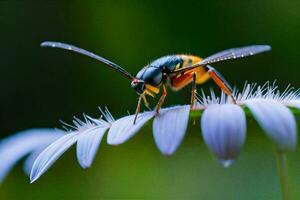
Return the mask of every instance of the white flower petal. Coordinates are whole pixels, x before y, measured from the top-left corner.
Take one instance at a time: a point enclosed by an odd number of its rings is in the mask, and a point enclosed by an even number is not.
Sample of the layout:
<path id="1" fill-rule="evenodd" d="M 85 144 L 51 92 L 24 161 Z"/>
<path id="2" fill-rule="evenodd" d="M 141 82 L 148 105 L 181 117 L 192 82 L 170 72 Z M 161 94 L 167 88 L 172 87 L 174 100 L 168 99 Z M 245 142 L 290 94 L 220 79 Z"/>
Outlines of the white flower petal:
<path id="1" fill-rule="evenodd" d="M 49 144 L 37 150 L 36 150 L 29 155 L 25 160 L 23 166 L 23 171 L 24 171 L 26 175 L 30 176 L 30 173 L 34 162 L 39 155 L 50 143 Z"/>
<path id="2" fill-rule="evenodd" d="M 54 142 L 50 145 L 38 156 L 33 165 L 30 176 L 31 183 L 37 180 L 55 161 L 68 149 L 77 141 L 79 135 L 80 134 L 76 131 L 65 135 Z"/>
<path id="3" fill-rule="evenodd" d="M 161 109 L 160 114 L 155 117 L 153 124 L 153 132 L 155 141 L 157 146 L 161 152 L 165 155 L 170 155 L 174 153 L 180 144 L 185 134 L 187 128 L 189 117 L 190 105 L 184 106 L 177 106 L 166 109 Z"/>
<path id="4" fill-rule="evenodd" d="M 132 115 L 121 118 L 115 121 L 112 125 L 108 133 L 107 142 L 108 144 L 113 145 L 117 145 L 121 144 L 125 142 L 138 132 L 144 124 L 148 121 L 154 116 L 154 112 L 145 112 L 139 114 L 135 124 L 133 124 L 135 116 L 136 115 Z"/>
<path id="5" fill-rule="evenodd" d="M 208 147 L 217 157 L 223 165 L 224 167 L 228 167 L 236 158 L 239 154 L 244 143 L 246 138 L 246 119 L 244 111 L 238 106 L 234 104 L 213 104 L 208 106 L 208 107 L 204 112 L 201 119 L 201 124 L 202 132 L 204 140 Z"/>
<path id="6" fill-rule="evenodd" d="M 63 132 L 58 130 L 45 128 L 41 128 L 37 129 L 31 129 L 20 132 L 2 140 L 0 143 L 0 184 L 11 169 L 17 162 L 19 160 L 23 157 L 31 152 L 44 146 L 49 144 L 63 135 Z"/>
<path id="7" fill-rule="evenodd" d="M 279 151 L 293 150 L 296 148 L 297 142 L 297 132 L 296 121 L 292 113 L 287 107 L 276 101 L 272 100 L 257 99 L 255 100 L 247 100 L 245 103 L 252 113 L 254 117 L 262 128 L 265 131 L 269 138 L 271 138 L 277 147 Z"/>
<path id="8" fill-rule="evenodd" d="M 287 100 L 286 105 L 289 106 L 299 109 L 297 110 L 300 110 L 300 99 L 295 99 L 293 100 L 288 101 Z"/>
<path id="9" fill-rule="evenodd" d="M 102 139 L 106 131 L 109 127 L 109 126 L 102 125 L 100 126 L 92 127 L 88 129 L 79 135 L 77 143 L 77 158 L 81 167 L 86 168 L 90 167 L 93 161 L 98 149 Z"/>

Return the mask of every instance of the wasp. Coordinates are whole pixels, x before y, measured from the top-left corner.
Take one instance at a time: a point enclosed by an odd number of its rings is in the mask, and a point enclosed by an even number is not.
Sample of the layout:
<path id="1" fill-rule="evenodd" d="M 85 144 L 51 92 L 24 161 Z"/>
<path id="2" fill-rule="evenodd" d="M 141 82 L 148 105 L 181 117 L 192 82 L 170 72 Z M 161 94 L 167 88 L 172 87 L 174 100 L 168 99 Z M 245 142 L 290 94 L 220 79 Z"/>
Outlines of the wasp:
<path id="1" fill-rule="evenodd" d="M 198 56 L 182 54 L 164 56 L 151 62 L 139 71 L 135 77 L 120 66 L 98 55 L 73 45 L 59 42 L 46 41 L 41 44 L 42 47 L 48 47 L 64 49 L 88 56 L 101 62 L 110 68 L 118 72 L 131 81 L 131 86 L 139 96 L 135 115 L 134 124 L 140 111 L 141 103 L 144 100 L 145 106 L 149 108 L 149 104 L 146 98 L 147 95 L 154 96 L 159 93 L 162 85 L 163 90 L 162 94 L 156 106 L 156 113 L 158 113 L 167 95 L 167 86 L 170 86 L 175 92 L 190 84 L 192 85 L 191 97 L 190 101 L 191 109 L 193 109 L 195 104 L 195 98 L 197 93 L 196 88 L 196 84 L 201 84 L 212 78 L 219 88 L 225 92 L 235 103 L 235 100 L 232 94 L 232 87 L 218 71 L 210 65 L 232 59 L 237 59 L 246 57 L 271 50 L 270 45 L 254 45 L 243 47 L 227 49 L 212 55 L 204 59 Z"/>

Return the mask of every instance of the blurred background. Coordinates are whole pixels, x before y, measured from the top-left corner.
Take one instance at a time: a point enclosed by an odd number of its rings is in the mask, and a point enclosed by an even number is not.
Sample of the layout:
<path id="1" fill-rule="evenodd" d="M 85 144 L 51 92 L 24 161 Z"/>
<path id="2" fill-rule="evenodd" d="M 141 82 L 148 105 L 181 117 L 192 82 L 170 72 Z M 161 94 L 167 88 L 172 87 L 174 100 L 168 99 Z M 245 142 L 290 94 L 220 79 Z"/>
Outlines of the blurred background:
<path id="1" fill-rule="evenodd" d="M 164 55 L 178 53 L 189 53 L 205 57 L 224 49 L 253 44 L 269 44 L 274 48 L 271 52 L 240 60 L 214 65 L 231 84 L 241 89 L 245 81 L 261 83 L 275 80 L 283 90 L 289 83 L 299 89 L 300 33 L 300 2 L 296 0 L 282 1 L 272 0 L 232 1 L 203 1 L 199 0 L 175 1 L 161 1 L 157 0 L 141 1 L 108 1 L 34 1 L 0 0 L 0 23 L 1 29 L 0 96 L 0 136 L 4 137 L 24 129 L 35 127 L 60 127 L 59 119 L 69 122 L 74 115 L 79 116 L 84 112 L 94 117 L 99 116 L 98 106 L 108 106 L 113 115 L 117 118 L 135 110 L 137 96 L 126 79 L 97 62 L 89 58 L 61 50 L 40 48 L 40 42 L 47 40 L 60 41 L 73 44 L 94 52 L 119 64 L 133 74 L 152 60 Z M 280 192 L 272 146 L 262 133 L 254 121 L 250 119 L 247 142 L 238 162 L 229 169 L 222 169 L 210 154 L 201 139 L 198 124 L 189 128 L 187 136 L 182 146 L 173 157 L 167 158 L 160 155 L 153 142 L 150 123 L 134 139 L 119 147 L 110 147 L 103 143 L 92 168 L 87 171 L 82 170 L 76 162 L 73 148 L 65 155 L 37 182 L 31 185 L 21 170 L 21 166 L 17 166 L 0 188 L 0 199 L 107 199 L 111 198 L 186 199 L 280 199 Z M 300 183 L 300 161 L 297 152 L 289 155 L 290 177 L 294 198 L 300 198 L 295 186 Z M 186 88 L 179 92 L 169 92 L 165 105 L 184 104 L 189 102 L 190 88 Z M 211 80 L 197 87 L 206 91 L 211 87 L 216 88 Z M 152 106 L 157 101 L 153 99 Z"/>

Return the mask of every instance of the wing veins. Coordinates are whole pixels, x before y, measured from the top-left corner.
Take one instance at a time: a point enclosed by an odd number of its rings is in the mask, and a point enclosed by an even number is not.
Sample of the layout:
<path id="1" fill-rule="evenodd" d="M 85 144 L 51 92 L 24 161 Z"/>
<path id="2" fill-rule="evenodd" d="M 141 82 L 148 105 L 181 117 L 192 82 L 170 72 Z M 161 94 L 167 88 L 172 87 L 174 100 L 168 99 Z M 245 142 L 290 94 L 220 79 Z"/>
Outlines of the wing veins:
<path id="1" fill-rule="evenodd" d="M 239 59 L 251 56 L 257 54 L 265 52 L 271 50 L 271 47 L 268 45 L 250 45 L 252 46 L 248 46 L 237 48 L 233 48 L 222 51 L 212 55 L 193 65 L 189 67 L 185 68 L 183 68 L 173 71 L 172 74 L 175 74 L 187 71 L 201 66 L 205 66 L 209 64 L 212 64 L 227 61 L 225 60 Z"/>

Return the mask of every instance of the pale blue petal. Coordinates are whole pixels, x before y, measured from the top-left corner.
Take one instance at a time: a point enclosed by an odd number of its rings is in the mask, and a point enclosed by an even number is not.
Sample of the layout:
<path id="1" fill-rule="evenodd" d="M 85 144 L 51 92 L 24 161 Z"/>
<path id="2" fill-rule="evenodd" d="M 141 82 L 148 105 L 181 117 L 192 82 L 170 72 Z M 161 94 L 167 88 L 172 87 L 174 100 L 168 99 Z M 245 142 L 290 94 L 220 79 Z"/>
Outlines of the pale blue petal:
<path id="1" fill-rule="evenodd" d="M 297 130 L 296 121 L 291 111 L 287 107 L 276 101 L 272 100 L 258 99 L 253 100 L 247 100 L 245 103 L 252 113 L 254 117 L 262 128 L 266 133 L 272 140 L 280 151 L 295 150 L 297 143 Z"/>
<path id="2" fill-rule="evenodd" d="M 77 147 L 77 157 L 78 161 L 82 168 L 86 168 L 90 167 L 94 159 L 102 139 L 106 131 L 109 127 L 109 126 L 102 125 L 100 126 L 92 127 L 81 133 L 79 137 L 78 136 Z"/>
<path id="3" fill-rule="evenodd" d="M 0 184 L 7 174 L 16 163 L 23 157 L 31 152 L 41 148 L 49 144 L 63 135 L 63 132 L 58 130 L 46 128 L 39 128 L 35 129 L 31 129 L 20 132 L 2 140 L 0 143 Z"/>
<path id="4" fill-rule="evenodd" d="M 287 106 L 293 107 L 298 109 L 299 111 L 300 109 L 300 99 L 294 99 L 296 100 L 291 100 L 286 102 Z"/>
<path id="5" fill-rule="evenodd" d="M 154 139 L 158 148 L 162 154 L 167 155 L 172 155 L 176 150 L 181 143 L 186 131 L 188 123 L 189 117 L 190 106 L 188 105 L 186 106 L 177 106 L 165 109 L 160 109 L 160 114 L 155 117 L 153 124 L 153 129 Z"/>
<path id="6" fill-rule="evenodd" d="M 133 124 L 135 116 L 136 115 L 132 115 L 124 117 L 119 119 L 114 122 L 113 123 L 108 133 L 107 142 L 108 144 L 113 145 L 117 145 L 121 144 L 125 142 L 137 133 L 147 121 L 148 121 L 154 116 L 154 112 L 145 112 L 139 114 L 135 124 Z"/>
<path id="7" fill-rule="evenodd" d="M 30 173 L 34 162 L 39 155 L 50 143 L 49 144 L 37 150 L 36 150 L 29 155 L 25 160 L 23 166 L 23 170 L 26 174 L 26 175 L 30 176 Z"/>
<path id="8" fill-rule="evenodd" d="M 202 116 L 201 120 L 201 124 L 202 132 L 204 140 L 211 152 L 213 152 L 219 160 L 224 167 L 228 167 L 238 156 L 245 142 L 246 136 L 246 119 L 244 111 L 238 106 L 234 104 L 212 104 L 207 107 Z"/>
<path id="9" fill-rule="evenodd" d="M 46 172 L 49 167 L 52 166 L 55 161 L 68 149 L 77 141 L 79 135 L 80 134 L 76 131 L 63 136 L 54 142 L 50 145 L 38 156 L 33 165 L 30 176 L 31 183 L 37 180 L 42 174 Z"/>

